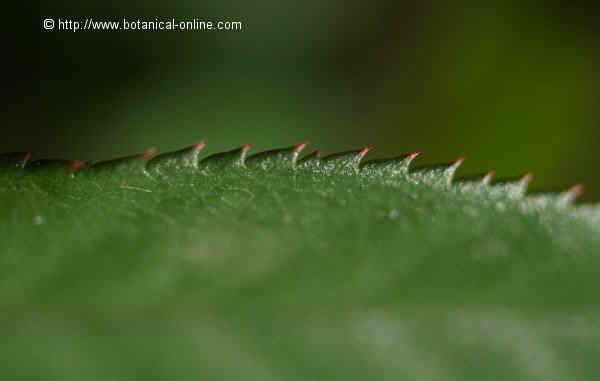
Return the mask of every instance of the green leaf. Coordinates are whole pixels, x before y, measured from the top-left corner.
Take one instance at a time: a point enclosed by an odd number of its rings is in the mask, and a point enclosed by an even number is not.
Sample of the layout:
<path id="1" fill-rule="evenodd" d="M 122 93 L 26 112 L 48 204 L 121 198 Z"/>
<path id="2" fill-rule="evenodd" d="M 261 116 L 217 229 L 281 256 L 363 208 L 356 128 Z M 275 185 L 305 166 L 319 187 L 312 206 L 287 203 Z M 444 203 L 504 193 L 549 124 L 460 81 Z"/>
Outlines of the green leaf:
<path id="1" fill-rule="evenodd" d="M 305 143 L 248 156 L 250 145 L 210 156 L 202 156 L 203 142 L 179 151 L 152 156 L 153 152 L 92 164 L 60 160 L 30 161 L 31 154 L 10 153 L 0 157 L 0 211 L 2 218 L 0 248 L 0 296 L 3 318 L 2 379 L 107 380 L 151 379 L 300 380 L 364 379 L 415 380 L 588 380 L 597 377 L 600 336 L 598 293 L 600 286 L 600 208 L 596 205 L 572 206 L 580 187 L 554 194 L 525 195 L 531 175 L 494 183 L 491 172 L 473 179 L 453 180 L 462 158 L 441 166 L 409 169 L 418 152 L 391 159 L 364 161 L 368 148 L 321 157 L 319 150 L 300 158 Z"/>

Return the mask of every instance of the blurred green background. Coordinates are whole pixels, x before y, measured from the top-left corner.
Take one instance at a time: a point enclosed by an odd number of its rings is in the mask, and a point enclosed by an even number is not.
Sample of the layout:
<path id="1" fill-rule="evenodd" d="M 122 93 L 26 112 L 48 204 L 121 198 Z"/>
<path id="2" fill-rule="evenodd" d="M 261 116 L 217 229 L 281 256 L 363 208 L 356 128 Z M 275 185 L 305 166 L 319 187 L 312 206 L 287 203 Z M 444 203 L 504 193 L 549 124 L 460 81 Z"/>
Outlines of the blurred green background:
<path id="1" fill-rule="evenodd" d="M 495 168 L 499 177 L 535 172 L 534 190 L 559 189 L 579 182 L 586 186 L 585 200 L 600 200 L 599 112 L 595 109 L 599 28 L 588 3 L 579 1 L 472 1 L 425 1 L 412 3 L 386 0 L 274 1 L 208 1 L 174 0 L 168 2 L 124 1 L 119 3 L 66 1 L 36 6 L 24 12 L 28 25 L 16 44 L 4 92 L 5 126 L 0 144 L 3 151 L 30 150 L 37 156 L 94 160 L 132 153 L 153 145 L 161 151 L 178 148 L 206 138 L 209 153 L 252 142 L 255 151 L 308 140 L 328 152 L 372 145 L 371 158 L 389 156 L 412 150 L 424 151 L 419 164 L 443 162 L 464 154 L 467 159 L 459 174 L 468 175 Z M 181 20 L 242 21 L 243 31 L 199 31 L 91 32 L 43 31 L 43 18 L 76 18 L 93 17 L 99 20 L 175 17 Z"/>

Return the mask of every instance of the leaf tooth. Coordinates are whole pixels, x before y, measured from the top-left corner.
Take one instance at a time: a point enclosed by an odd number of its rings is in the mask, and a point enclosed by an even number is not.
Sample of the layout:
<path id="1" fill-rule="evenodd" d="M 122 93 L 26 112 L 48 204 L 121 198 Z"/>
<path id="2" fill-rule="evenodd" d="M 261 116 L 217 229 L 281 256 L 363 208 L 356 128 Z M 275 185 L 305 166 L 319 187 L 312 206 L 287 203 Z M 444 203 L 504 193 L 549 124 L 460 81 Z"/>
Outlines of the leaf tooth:
<path id="1" fill-rule="evenodd" d="M 58 175 L 63 174 L 73 177 L 75 172 L 79 170 L 84 167 L 84 163 L 80 161 L 72 160 L 65 160 L 44 159 L 40 160 L 36 160 L 29 163 L 26 167 L 25 173 L 28 175 L 32 175 L 37 174 L 42 172 L 46 173 L 50 173 L 54 175 Z"/>
<path id="2" fill-rule="evenodd" d="M 392 177 L 404 175 L 408 174 L 411 162 L 420 155 L 420 152 L 414 151 L 395 158 L 370 160 L 361 165 L 361 173 L 370 176 Z"/>
<path id="3" fill-rule="evenodd" d="M 581 185 L 576 185 L 565 191 L 557 193 L 550 193 L 533 195 L 528 198 L 540 206 L 554 205 L 561 208 L 568 207 L 572 205 L 578 197 L 582 195 L 584 191 L 584 187 Z"/>
<path id="4" fill-rule="evenodd" d="M 78 170 L 82 169 L 85 165 L 85 163 L 81 161 L 75 160 L 74 161 L 70 161 L 69 166 L 70 169 L 74 170 Z"/>
<path id="5" fill-rule="evenodd" d="M 423 167 L 409 173 L 414 180 L 420 181 L 434 185 L 451 186 L 456 170 L 461 166 L 464 161 L 464 157 L 459 157 L 449 164 L 445 164 L 433 166 Z"/>
<path id="6" fill-rule="evenodd" d="M 247 154 L 251 147 L 251 144 L 245 144 L 232 150 L 211 155 L 205 158 L 199 162 L 198 167 L 203 171 L 229 167 L 240 168 L 244 168 Z"/>
<path id="7" fill-rule="evenodd" d="M 0 172 L 12 171 L 17 170 L 21 170 L 26 167 L 27 164 L 31 158 L 32 154 L 29 152 L 14 152 L 8 153 L 0 154 Z"/>
<path id="8" fill-rule="evenodd" d="M 558 200 L 560 205 L 572 205 L 585 191 L 585 187 L 581 184 L 577 184 L 566 191 L 561 193 Z"/>
<path id="9" fill-rule="evenodd" d="M 492 180 L 496 170 L 490 170 L 483 174 L 470 177 L 462 178 L 458 181 L 463 188 L 469 190 L 477 189 L 482 188 L 486 188 L 490 186 Z"/>
<path id="10" fill-rule="evenodd" d="M 260 168 L 266 170 L 281 168 L 295 168 L 300 152 L 306 147 L 307 143 L 302 142 L 286 148 L 271 150 L 257 153 L 248 157 L 246 161 L 246 166 L 252 168 Z"/>
<path id="11" fill-rule="evenodd" d="M 481 184 L 485 186 L 489 186 L 491 183 L 495 174 L 495 170 L 493 169 L 492 169 L 487 172 L 486 173 L 481 180 Z"/>
<path id="12" fill-rule="evenodd" d="M 332 174 L 346 174 L 350 175 L 359 173 L 360 168 L 360 164 L 365 155 L 370 151 L 371 147 L 364 147 L 358 150 L 349 151 L 328 155 L 322 159 L 321 168 L 326 172 Z"/>
<path id="13" fill-rule="evenodd" d="M 53 159 L 39 159 L 41 160 L 36 160 L 29 163 L 26 168 L 29 171 L 33 171 L 39 169 L 48 169 L 55 168 L 76 170 L 81 168 L 84 164 L 80 161 L 71 160 Z"/>
<path id="14" fill-rule="evenodd" d="M 503 180 L 492 185 L 491 189 L 493 193 L 508 196 L 508 197 L 517 199 L 525 196 L 529 184 L 533 178 L 533 173 L 529 172 L 522 176 L 515 179 L 509 179 Z"/>
<path id="15" fill-rule="evenodd" d="M 296 165 L 296 169 L 306 169 L 315 170 L 320 168 L 321 162 L 321 155 L 322 151 L 319 149 L 315 149 L 314 151 L 297 161 Z"/>
<path id="16" fill-rule="evenodd" d="M 146 163 L 146 170 L 150 173 L 178 172 L 187 171 L 192 171 L 198 168 L 198 158 L 200 153 L 205 147 L 205 141 L 202 140 L 191 146 L 172 152 L 163 153 L 152 158 Z"/>
<path id="17" fill-rule="evenodd" d="M 112 177 L 119 178 L 136 174 L 147 174 L 146 169 L 146 162 L 150 160 L 156 152 L 156 148 L 149 148 L 142 152 L 142 153 L 119 158 L 97 162 L 86 168 L 85 174 L 104 175 Z"/>

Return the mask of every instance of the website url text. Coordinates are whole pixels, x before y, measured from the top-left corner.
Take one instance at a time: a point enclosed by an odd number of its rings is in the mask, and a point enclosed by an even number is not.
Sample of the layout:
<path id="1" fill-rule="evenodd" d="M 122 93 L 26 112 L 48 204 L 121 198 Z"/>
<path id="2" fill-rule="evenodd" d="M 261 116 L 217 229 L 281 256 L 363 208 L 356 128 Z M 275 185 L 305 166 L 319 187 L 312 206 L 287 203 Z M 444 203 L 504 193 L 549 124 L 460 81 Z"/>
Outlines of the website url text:
<path id="1" fill-rule="evenodd" d="M 134 19 L 128 19 L 124 18 L 118 21 L 96 20 L 92 18 L 77 19 L 49 18 L 45 18 L 42 23 L 43 29 L 49 31 L 69 31 L 73 32 L 84 31 L 204 31 L 208 30 L 241 31 L 244 24 L 240 21 L 209 21 L 197 19 L 182 20 L 170 19 L 154 19 L 150 20 Z"/>

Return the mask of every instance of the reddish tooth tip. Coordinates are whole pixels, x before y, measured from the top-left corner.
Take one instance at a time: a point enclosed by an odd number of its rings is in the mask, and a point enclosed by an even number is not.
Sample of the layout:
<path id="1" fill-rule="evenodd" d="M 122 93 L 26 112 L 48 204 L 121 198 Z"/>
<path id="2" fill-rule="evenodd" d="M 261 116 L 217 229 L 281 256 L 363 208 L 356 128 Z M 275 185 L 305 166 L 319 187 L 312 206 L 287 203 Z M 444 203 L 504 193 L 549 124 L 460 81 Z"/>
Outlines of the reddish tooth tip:
<path id="1" fill-rule="evenodd" d="M 69 161 L 68 167 L 74 170 L 80 169 L 83 165 L 84 164 L 80 161 L 71 161 L 70 163 Z"/>
<path id="2" fill-rule="evenodd" d="M 193 146 L 193 148 L 195 151 L 199 151 L 203 149 L 206 145 L 205 141 L 203 140 L 202 140 L 198 142 Z"/>
<path id="3" fill-rule="evenodd" d="M 584 193 L 585 189 L 585 187 L 581 184 L 579 184 L 574 186 L 568 191 L 570 192 L 574 194 L 576 195 L 574 196 L 578 196 Z"/>
<path id="4" fill-rule="evenodd" d="M 464 162 L 465 158 L 461 156 L 461 157 L 456 158 L 453 163 L 455 165 L 460 165 Z"/>
<path id="5" fill-rule="evenodd" d="M 360 154 L 365 154 L 371 150 L 371 147 L 367 146 L 365 146 L 361 148 L 358 152 Z"/>
<path id="6" fill-rule="evenodd" d="M 309 142 L 302 142 L 298 143 L 294 145 L 293 144 L 293 148 L 299 151 L 300 150 L 304 149 L 308 143 Z"/>
<path id="7" fill-rule="evenodd" d="M 406 157 L 408 157 L 412 159 L 413 159 L 420 155 L 422 153 L 419 151 L 412 151 L 407 153 L 406 152 Z"/>
<path id="8" fill-rule="evenodd" d="M 318 148 L 314 150 L 313 153 L 314 154 L 318 156 L 323 152 L 323 150 Z"/>
<path id="9" fill-rule="evenodd" d="M 484 176 L 484 180 L 483 181 L 487 183 L 491 183 L 492 180 L 495 174 L 495 170 L 493 169 L 489 170 L 488 171 Z"/>
<path id="10" fill-rule="evenodd" d="M 241 150 L 245 152 L 249 150 L 253 146 L 250 144 L 243 144 L 240 148 Z"/>
<path id="11" fill-rule="evenodd" d="M 527 181 L 531 181 L 533 179 L 534 175 L 532 172 L 529 172 L 524 175 L 523 174 L 522 180 Z"/>
<path id="12" fill-rule="evenodd" d="M 152 147 L 150 147 L 143 152 L 142 156 L 144 159 L 148 159 L 153 156 L 156 152 L 156 148 Z"/>
<path id="13" fill-rule="evenodd" d="M 30 159 L 32 157 L 32 153 L 30 152 L 26 152 L 24 157 L 26 158 L 24 159 Z"/>

